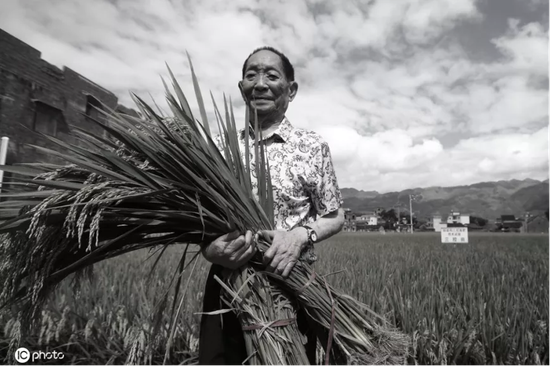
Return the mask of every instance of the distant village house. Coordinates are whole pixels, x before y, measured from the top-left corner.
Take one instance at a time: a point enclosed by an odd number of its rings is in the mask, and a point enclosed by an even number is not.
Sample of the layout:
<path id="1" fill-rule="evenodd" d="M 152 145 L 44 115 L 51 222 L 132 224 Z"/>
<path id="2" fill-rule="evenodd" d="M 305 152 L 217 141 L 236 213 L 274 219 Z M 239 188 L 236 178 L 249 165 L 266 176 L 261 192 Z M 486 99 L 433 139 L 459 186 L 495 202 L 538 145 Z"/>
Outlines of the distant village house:
<path id="1" fill-rule="evenodd" d="M 445 220 L 443 220 L 442 215 L 437 214 L 432 217 L 432 225 L 435 232 L 441 232 L 441 229 L 444 228 L 456 226 L 468 226 L 470 223 L 470 215 L 462 214 L 458 211 L 452 210 Z"/>
<path id="2" fill-rule="evenodd" d="M 343 231 L 349 232 L 364 231 L 376 231 L 380 230 L 380 227 L 384 225 L 384 221 L 379 216 L 380 210 L 370 211 L 365 212 L 361 213 L 355 213 L 350 209 L 345 209 L 345 220 L 343 228 Z"/>

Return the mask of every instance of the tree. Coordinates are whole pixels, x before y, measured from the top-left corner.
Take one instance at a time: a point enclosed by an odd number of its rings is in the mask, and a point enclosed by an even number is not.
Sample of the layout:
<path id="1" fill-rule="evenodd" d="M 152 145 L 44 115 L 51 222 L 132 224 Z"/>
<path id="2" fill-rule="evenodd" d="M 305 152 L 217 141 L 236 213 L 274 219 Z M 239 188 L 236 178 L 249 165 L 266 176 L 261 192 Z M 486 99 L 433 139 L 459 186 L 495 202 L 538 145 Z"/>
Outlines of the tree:
<path id="1" fill-rule="evenodd" d="M 481 227 L 484 227 L 488 222 L 488 220 L 480 217 L 474 216 L 470 216 L 470 223 L 473 224 L 477 225 Z"/>
<path id="2" fill-rule="evenodd" d="M 391 210 L 381 210 L 379 214 L 380 218 L 385 221 L 384 228 L 387 229 L 392 229 L 394 228 L 397 221 L 397 215 L 394 209 L 389 209 Z"/>
<path id="3" fill-rule="evenodd" d="M 405 223 L 410 226 L 410 213 L 408 212 L 401 212 L 400 214 L 400 218 L 399 222 L 401 223 Z M 418 221 L 414 214 L 412 219 L 413 223 L 413 227 L 416 227 Z"/>
<path id="4" fill-rule="evenodd" d="M 413 220 L 414 228 L 417 229 L 426 229 L 428 222 L 428 220 L 424 219 L 417 219 L 414 217 L 413 216 Z"/>

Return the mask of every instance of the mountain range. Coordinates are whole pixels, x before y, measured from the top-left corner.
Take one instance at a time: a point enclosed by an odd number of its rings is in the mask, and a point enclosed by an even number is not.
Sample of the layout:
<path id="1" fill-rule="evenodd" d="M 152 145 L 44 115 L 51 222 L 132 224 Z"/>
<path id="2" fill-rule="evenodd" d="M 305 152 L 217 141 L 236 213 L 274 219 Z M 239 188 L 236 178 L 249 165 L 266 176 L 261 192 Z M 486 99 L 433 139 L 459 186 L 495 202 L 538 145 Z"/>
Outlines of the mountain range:
<path id="1" fill-rule="evenodd" d="M 549 207 L 549 180 L 541 181 L 533 179 L 515 180 L 476 183 L 471 185 L 449 187 L 434 187 L 409 189 L 399 192 L 379 193 L 375 191 L 364 191 L 351 188 L 345 188 L 341 189 L 344 200 L 344 207 L 358 213 L 373 211 L 377 208 L 393 209 L 409 212 L 409 195 L 412 194 L 420 197 L 413 201 L 413 212 L 419 217 L 428 218 L 435 214 L 446 216 L 453 210 L 457 210 L 462 214 L 467 214 L 492 220 L 504 214 L 513 215 L 520 217 L 529 212 L 533 215 L 543 214 Z"/>

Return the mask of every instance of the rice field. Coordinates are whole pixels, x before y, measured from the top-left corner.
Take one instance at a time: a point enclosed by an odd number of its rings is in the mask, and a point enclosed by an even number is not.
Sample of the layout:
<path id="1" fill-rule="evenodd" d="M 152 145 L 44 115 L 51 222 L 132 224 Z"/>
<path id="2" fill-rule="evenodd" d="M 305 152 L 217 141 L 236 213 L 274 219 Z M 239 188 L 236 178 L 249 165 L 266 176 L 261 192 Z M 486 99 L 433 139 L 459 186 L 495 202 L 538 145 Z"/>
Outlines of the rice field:
<path id="1" fill-rule="evenodd" d="M 398 234 L 341 233 L 318 245 L 319 260 L 315 267 L 318 274 L 325 275 L 331 284 L 365 303 L 411 337 L 411 363 L 428 364 L 548 364 L 549 272 L 549 248 L 548 235 L 470 233 L 470 244 L 441 244 L 437 233 Z M 153 261 L 147 252 L 134 253 L 96 265 L 94 282 L 84 280 L 79 289 L 68 279 L 60 287 L 43 312 L 40 328 L 22 343 L 31 351 L 57 350 L 64 353 L 66 363 L 85 364 L 162 363 L 166 354 L 170 364 L 192 364 L 197 362 L 198 336 L 202 294 L 208 266 L 201 258 L 187 270 L 181 286 L 185 294 L 174 343 L 167 350 L 166 343 L 170 309 L 163 312 L 161 336 L 154 340 L 150 337 L 157 300 L 166 289 L 176 270 L 184 246 L 174 246 L 162 259 L 155 272 L 149 273 Z M 17 324 L 5 315 L 0 318 L 0 360 L 7 355 L 10 336 L 17 333 Z"/>

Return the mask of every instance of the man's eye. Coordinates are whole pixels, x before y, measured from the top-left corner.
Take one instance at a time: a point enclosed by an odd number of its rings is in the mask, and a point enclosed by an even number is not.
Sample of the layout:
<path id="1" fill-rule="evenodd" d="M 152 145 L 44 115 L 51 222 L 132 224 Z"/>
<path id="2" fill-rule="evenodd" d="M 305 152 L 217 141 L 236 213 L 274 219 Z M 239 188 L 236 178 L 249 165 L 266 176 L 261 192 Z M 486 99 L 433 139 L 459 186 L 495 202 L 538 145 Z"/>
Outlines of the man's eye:
<path id="1" fill-rule="evenodd" d="M 255 78 L 256 74 L 254 73 L 249 73 L 245 75 L 245 77 L 246 79 L 251 80 Z"/>
<path id="2" fill-rule="evenodd" d="M 278 76 L 273 74 L 269 74 L 271 75 L 268 75 L 268 78 L 271 80 L 277 80 L 278 78 Z"/>

